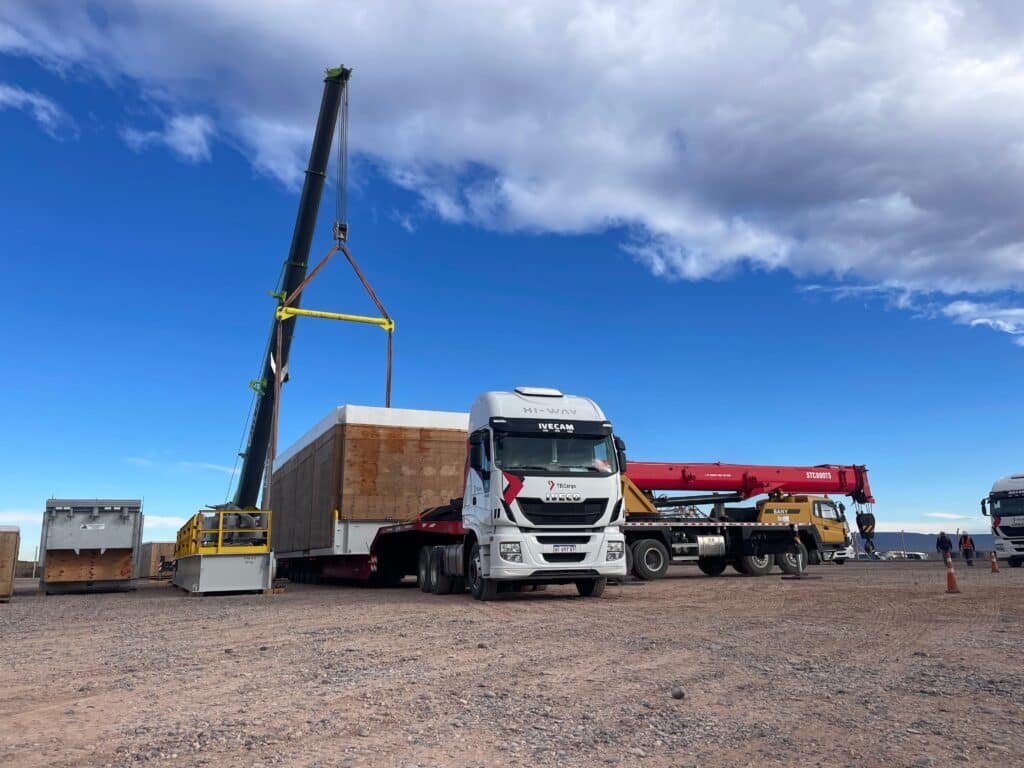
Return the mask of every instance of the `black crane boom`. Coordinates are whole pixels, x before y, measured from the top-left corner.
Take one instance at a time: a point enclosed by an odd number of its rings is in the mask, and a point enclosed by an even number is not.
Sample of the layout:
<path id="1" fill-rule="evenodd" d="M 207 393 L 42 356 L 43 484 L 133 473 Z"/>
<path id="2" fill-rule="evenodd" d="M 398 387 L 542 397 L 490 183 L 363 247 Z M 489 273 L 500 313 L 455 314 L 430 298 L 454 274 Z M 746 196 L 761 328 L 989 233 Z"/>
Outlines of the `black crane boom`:
<path id="1" fill-rule="evenodd" d="M 306 277 L 313 234 L 326 177 L 333 136 L 343 95 L 351 74 L 351 69 L 340 67 L 327 70 L 320 109 L 301 195 L 290 248 L 277 294 L 289 297 Z M 233 505 L 240 508 L 254 508 L 258 501 L 270 445 L 274 402 L 273 376 L 286 372 L 290 346 L 294 330 L 295 317 L 282 321 L 281 361 L 273 361 L 274 341 L 278 320 L 272 322 L 261 379 L 256 385 L 257 392 L 248 441 L 244 452 Z M 299 306 L 298 298 L 292 306 Z"/>

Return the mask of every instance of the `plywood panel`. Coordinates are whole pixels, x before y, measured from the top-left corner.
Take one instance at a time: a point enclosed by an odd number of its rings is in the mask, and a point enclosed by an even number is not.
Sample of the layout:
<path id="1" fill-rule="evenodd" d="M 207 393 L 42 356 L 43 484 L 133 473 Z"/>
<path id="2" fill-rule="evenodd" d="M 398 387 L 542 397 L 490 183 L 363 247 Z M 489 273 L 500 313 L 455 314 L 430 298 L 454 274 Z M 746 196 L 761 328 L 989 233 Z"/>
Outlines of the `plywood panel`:
<path id="1" fill-rule="evenodd" d="M 14 582 L 20 538 L 19 531 L 0 531 L 0 600 L 7 600 L 13 594 Z"/>
<path id="2" fill-rule="evenodd" d="M 77 556 L 73 550 L 50 550 L 46 551 L 44 578 L 45 583 L 100 581 L 129 580 L 133 578 L 132 549 L 112 549 L 102 553 L 98 550 L 81 550 Z"/>
<path id="3" fill-rule="evenodd" d="M 160 559 L 162 555 L 168 562 L 175 558 L 175 542 L 146 542 L 141 545 L 140 552 L 140 576 L 153 578 L 158 576 L 160 571 Z"/>

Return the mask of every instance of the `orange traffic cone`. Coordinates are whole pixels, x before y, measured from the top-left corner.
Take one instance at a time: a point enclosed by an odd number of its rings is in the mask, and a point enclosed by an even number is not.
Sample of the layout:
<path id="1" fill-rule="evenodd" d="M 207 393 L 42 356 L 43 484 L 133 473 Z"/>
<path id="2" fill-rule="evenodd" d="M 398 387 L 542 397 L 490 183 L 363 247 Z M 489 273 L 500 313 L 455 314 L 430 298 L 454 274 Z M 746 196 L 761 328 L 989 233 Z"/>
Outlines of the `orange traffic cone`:
<path id="1" fill-rule="evenodd" d="M 945 559 L 947 571 L 947 594 L 955 594 L 960 593 L 956 575 L 951 558 L 948 554 Z"/>
<path id="2" fill-rule="evenodd" d="M 999 573 L 1000 569 L 998 565 L 997 557 L 995 551 L 992 551 L 991 556 L 991 573 Z"/>

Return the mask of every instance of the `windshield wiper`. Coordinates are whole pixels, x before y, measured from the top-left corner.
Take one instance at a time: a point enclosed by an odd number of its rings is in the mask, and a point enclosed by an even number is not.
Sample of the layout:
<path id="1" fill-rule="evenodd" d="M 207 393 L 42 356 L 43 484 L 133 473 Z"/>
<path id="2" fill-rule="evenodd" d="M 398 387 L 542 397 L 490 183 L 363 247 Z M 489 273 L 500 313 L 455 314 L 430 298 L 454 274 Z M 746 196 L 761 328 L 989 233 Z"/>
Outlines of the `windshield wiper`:
<path id="1" fill-rule="evenodd" d="M 550 471 L 554 467 L 538 465 L 518 465 L 511 467 L 500 467 L 502 470 L 511 472 L 523 470 L 544 471 Z"/>

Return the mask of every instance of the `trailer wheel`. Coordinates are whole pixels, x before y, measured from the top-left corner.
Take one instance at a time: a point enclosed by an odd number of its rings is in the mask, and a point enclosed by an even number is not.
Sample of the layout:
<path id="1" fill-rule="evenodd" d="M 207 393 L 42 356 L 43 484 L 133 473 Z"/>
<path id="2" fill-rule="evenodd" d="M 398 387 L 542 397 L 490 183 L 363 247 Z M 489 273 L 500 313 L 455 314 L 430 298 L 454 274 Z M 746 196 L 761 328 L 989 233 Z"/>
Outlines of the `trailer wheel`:
<path id="1" fill-rule="evenodd" d="M 725 557 L 706 557 L 698 559 L 698 566 L 702 572 L 706 575 L 714 577 L 720 576 L 725 570 L 727 563 Z"/>
<path id="2" fill-rule="evenodd" d="M 497 582 L 491 579 L 484 578 L 482 574 L 482 557 L 479 543 L 474 543 L 471 552 L 469 567 L 469 585 L 472 596 L 476 599 L 482 601 L 494 600 L 497 595 Z"/>
<path id="3" fill-rule="evenodd" d="M 428 593 L 432 591 L 431 587 L 430 568 L 430 559 L 431 547 L 424 546 L 420 548 L 418 559 L 417 575 L 419 587 L 423 592 Z"/>
<path id="4" fill-rule="evenodd" d="M 444 572 L 444 548 L 438 546 L 431 549 L 430 554 L 430 574 L 429 578 L 430 582 L 430 592 L 433 594 L 450 594 L 452 591 L 452 578 Z"/>
<path id="5" fill-rule="evenodd" d="M 785 574 L 796 575 L 802 572 L 806 567 L 809 562 L 808 557 L 808 551 L 805 545 L 801 542 L 793 545 L 791 549 L 783 553 L 780 553 L 775 556 L 776 563 Z"/>
<path id="6" fill-rule="evenodd" d="M 655 539 L 645 539 L 636 543 L 633 548 L 633 559 L 635 572 L 641 579 L 648 580 L 660 579 L 666 574 L 669 566 L 669 556 L 666 547 L 659 541 Z"/>
<path id="7" fill-rule="evenodd" d="M 578 593 L 584 597 L 592 597 L 596 598 L 602 596 L 607 585 L 607 578 L 600 578 L 577 580 L 575 583 Z"/>
<path id="8" fill-rule="evenodd" d="M 752 576 L 763 576 L 769 574 L 774 567 L 775 561 L 773 555 L 745 555 L 742 559 L 746 574 Z"/>

